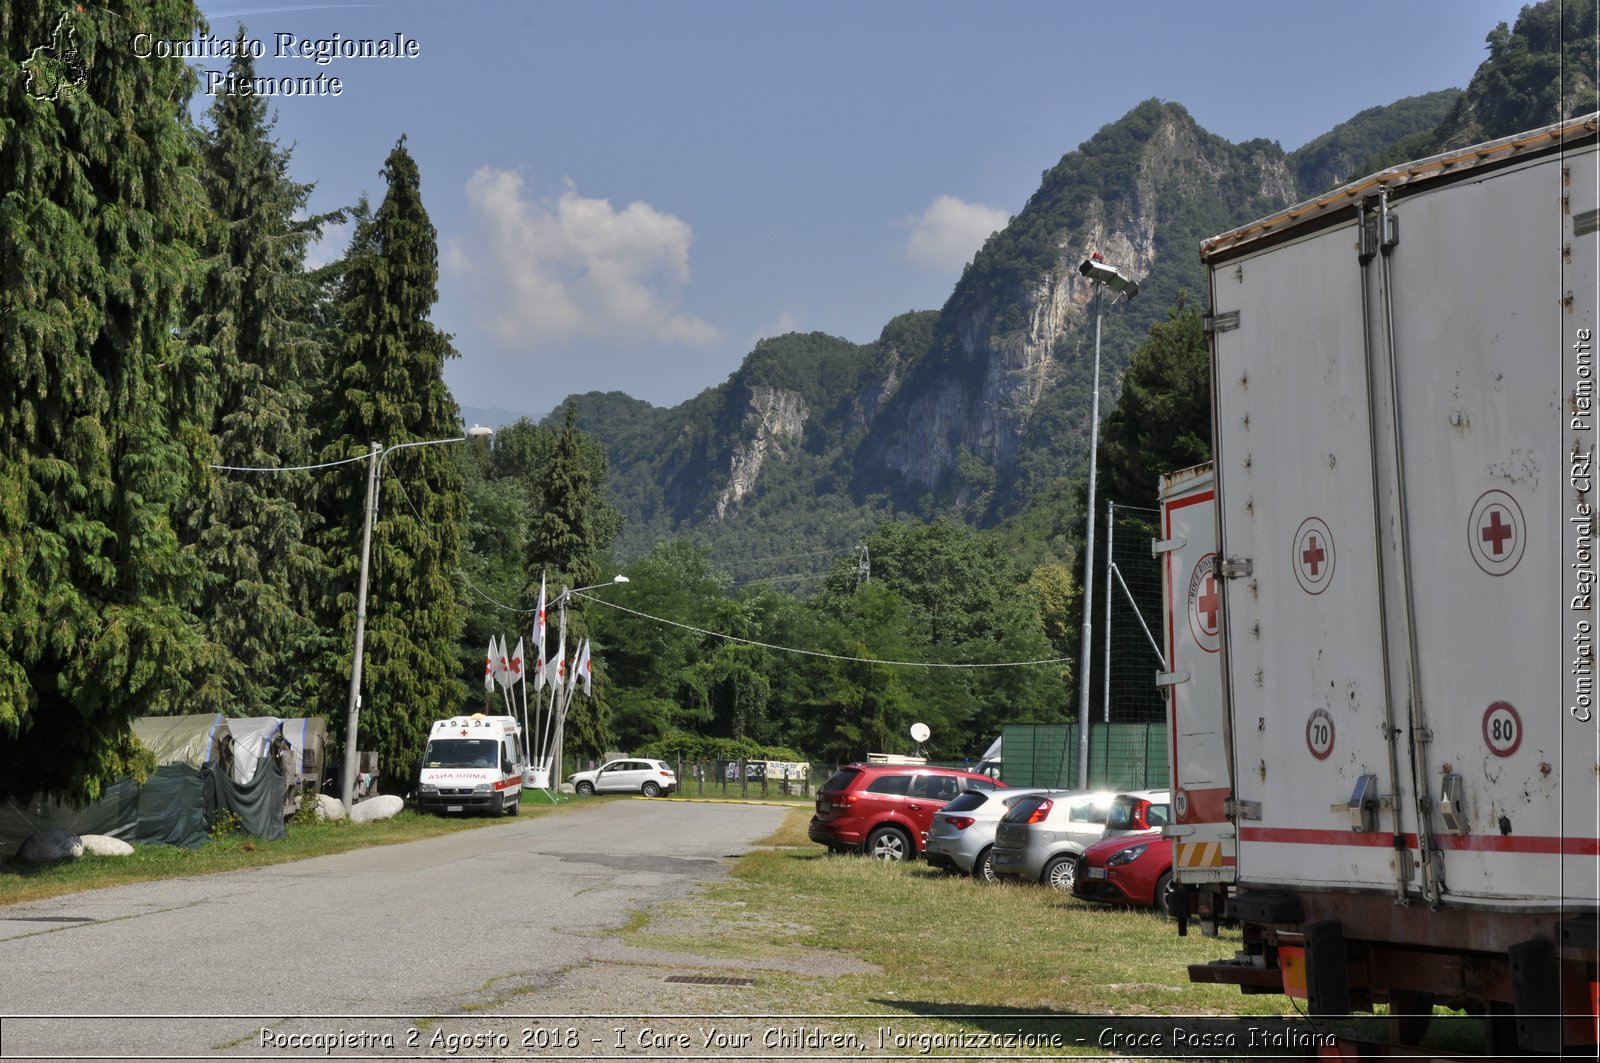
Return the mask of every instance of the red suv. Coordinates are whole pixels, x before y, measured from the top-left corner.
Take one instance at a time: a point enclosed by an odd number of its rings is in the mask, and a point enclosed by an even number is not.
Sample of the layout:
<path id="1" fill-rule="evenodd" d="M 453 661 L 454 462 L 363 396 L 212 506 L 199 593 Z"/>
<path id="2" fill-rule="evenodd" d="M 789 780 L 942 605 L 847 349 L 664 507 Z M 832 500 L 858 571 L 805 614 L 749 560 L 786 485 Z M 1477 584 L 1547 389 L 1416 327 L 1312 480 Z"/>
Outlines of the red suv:
<path id="1" fill-rule="evenodd" d="M 989 776 L 966 771 L 920 765 L 856 763 L 843 767 L 824 783 L 815 800 L 816 812 L 809 825 L 809 838 L 836 851 L 859 851 L 879 859 L 896 861 L 914 858 L 923 849 L 934 814 L 963 790 L 1005 788 L 1005 784 Z"/>

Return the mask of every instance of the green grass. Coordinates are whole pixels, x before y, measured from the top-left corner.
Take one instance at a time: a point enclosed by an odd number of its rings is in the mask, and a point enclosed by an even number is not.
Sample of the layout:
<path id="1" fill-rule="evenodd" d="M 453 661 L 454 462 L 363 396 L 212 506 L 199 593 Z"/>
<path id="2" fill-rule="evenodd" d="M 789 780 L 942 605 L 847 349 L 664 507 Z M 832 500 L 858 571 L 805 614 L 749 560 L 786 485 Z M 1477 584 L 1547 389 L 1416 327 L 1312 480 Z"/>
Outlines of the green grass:
<path id="1" fill-rule="evenodd" d="M 274 842 L 239 834 L 211 840 L 193 851 L 166 845 L 137 845 L 132 856 L 104 857 L 88 854 L 77 860 L 35 867 L 11 863 L 0 866 L 0 905 L 43 899 L 80 891 L 141 882 L 177 878 L 277 864 L 357 849 L 413 841 L 464 830 L 483 829 L 517 821 L 509 818 L 477 817 L 440 817 L 407 809 L 388 820 L 357 824 L 345 820 L 289 821 L 287 838 Z M 575 806 L 569 801 L 554 806 L 523 803 L 520 814 L 522 818 L 558 814 Z"/>

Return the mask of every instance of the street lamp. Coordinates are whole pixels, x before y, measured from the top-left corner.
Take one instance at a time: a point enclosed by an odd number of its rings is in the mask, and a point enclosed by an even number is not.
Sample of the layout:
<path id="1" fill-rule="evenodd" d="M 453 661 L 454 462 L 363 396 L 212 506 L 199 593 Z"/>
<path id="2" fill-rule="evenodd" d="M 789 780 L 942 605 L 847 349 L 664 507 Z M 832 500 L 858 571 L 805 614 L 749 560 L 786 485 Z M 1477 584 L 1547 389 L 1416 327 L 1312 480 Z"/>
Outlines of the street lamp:
<path id="1" fill-rule="evenodd" d="M 1097 251 L 1080 264 L 1079 272 L 1093 284 L 1095 289 L 1095 346 L 1091 414 L 1090 448 L 1088 462 L 1087 527 L 1085 544 L 1084 603 L 1079 664 L 1080 670 L 1078 788 L 1087 789 L 1090 744 L 1089 740 L 1090 660 L 1092 637 L 1092 614 L 1094 578 L 1096 475 L 1100 380 L 1101 324 L 1104 289 L 1108 288 L 1128 301 L 1137 295 L 1139 285 L 1108 264 Z"/>
<path id="2" fill-rule="evenodd" d="M 357 761 L 357 739 L 363 657 L 371 539 L 375 520 L 382 461 L 392 452 L 405 448 L 463 442 L 467 436 L 395 444 L 386 448 L 378 442 L 371 443 L 368 457 L 370 462 L 366 492 L 358 587 L 358 596 L 354 646 L 347 712 L 347 726 L 342 778 L 341 799 L 347 814 L 353 806 Z M 491 436 L 494 430 L 475 425 L 471 433 L 475 437 Z"/>

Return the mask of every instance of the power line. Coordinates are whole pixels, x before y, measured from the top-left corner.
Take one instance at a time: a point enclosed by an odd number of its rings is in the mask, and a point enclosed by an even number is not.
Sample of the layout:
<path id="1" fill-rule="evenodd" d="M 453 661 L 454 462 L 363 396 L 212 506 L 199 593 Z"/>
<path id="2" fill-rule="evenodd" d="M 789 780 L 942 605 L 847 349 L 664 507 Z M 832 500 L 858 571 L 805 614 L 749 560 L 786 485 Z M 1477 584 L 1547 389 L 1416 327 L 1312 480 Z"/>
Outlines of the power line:
<path id="1" fill-rule="evenodd" d="M 1064 657 L 1011 662 L 977 662 L 973 663 L 902 661 L 863 658 L 784 646 L 734 636 L 659 617 L 623 606 L 610 601 L 585 594 L 573 595 L 594 602 L 602 606 L 665 625 L 676 627 L 709 637 L 771 650 L 845 662 L 900 667 L 970 669 L 1025 667 L 1069 663 L 1072 659 Z"/>
<path id="2" fill-rule="evenodd" d="M 354 457 L 331 462 L 312 465 L 284 467 L 242 467 L 212 464 L 207 466 L 212 469 L 220 471 L 262 473 L 312 471 L 334 467 L 370 459 L 370 453 Z"/>

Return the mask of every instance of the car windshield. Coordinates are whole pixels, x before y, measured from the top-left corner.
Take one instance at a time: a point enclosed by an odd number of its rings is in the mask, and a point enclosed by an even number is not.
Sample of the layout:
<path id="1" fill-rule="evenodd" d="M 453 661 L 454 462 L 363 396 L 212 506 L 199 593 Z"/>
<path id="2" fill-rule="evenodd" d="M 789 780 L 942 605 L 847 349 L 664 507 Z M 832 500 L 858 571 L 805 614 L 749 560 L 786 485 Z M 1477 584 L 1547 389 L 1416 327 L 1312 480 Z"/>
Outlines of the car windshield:
<path id="1" fill-rule="evenodd" d="M 1117 799 L 1110 808 L 1106 821 L 1106 828 L 1112 830 L 1144 829 L 1145 824 L 1141 823 L 1138 814 L 1140 807 L 1149 803 L 1140 799 Z"/>
<path id="2" fill-rule="evenodd" d="M 499 765 L 499 742 L 494 739 L 452 739 L 431 739 L 426 748 L 424 763 L 429 768 L 493 768 Z"/>
<path id="3" fill-rule="evenodd" d="M 821 790 L 828 791 L 840 791 L 848 789 L 851 783 L 860 773 L 858 769 L 843 769 L 838 771 L 825 782 Z"/>

